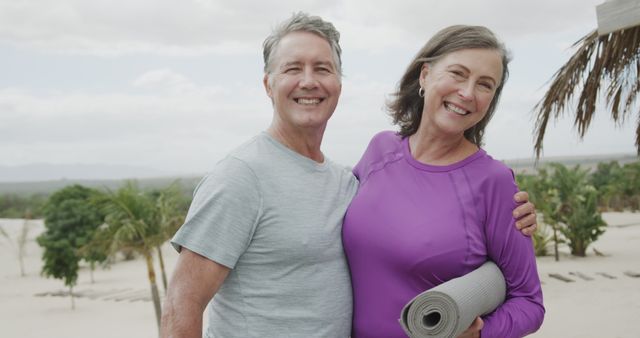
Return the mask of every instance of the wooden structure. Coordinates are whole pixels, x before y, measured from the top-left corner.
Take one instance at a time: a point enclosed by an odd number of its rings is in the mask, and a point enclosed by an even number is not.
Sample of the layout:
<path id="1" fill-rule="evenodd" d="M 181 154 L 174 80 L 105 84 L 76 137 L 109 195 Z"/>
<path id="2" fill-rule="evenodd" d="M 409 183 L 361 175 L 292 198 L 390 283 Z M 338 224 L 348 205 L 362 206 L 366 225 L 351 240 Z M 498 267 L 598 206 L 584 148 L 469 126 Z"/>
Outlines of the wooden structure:
<path id="1" fill-rule="evenodd" d="M 596 9 L 598 25 L 598 33 L 600 36 L 616 31 L 640 25 L 640 0 L 609 0 L 597 6 Z"/>

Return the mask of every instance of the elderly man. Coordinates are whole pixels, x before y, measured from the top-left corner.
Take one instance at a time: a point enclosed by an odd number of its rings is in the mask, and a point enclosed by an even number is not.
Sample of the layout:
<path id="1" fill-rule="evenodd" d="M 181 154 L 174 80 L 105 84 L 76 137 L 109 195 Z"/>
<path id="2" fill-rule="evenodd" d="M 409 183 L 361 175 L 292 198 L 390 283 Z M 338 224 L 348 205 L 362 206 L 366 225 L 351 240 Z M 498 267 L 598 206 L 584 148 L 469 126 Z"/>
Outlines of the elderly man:
<path id="1" fill-rule="evenodd" d="M 344 214 L 357 189 L 358 182 L 348 170 L 326 158 L 320 149 L 325 128 L 336 107 L 341 91 L 341 68 L 339 34 L 332 24 L 317 17 L 299 13 L 281 24 L 264 42 L 264 87 L 273 104 L 273 119 L 269 128 L 229 154 L 202 181 L 197 188 L 185 223 L 171 242 L 180 253 L 164 306 L 161 335 L 165 337 L 202 337 L 203 311 L 209 303 L 207 337 L 348 337 L 350 333 L 352 305 L 350 277 L 341 242 L 341 227 Z M 528 215 L 520 221 L 531 232 L 535 225 L 532 203 L 526 203 L 514 211 Z M 526 193 L 519 197 L 526 199 Z"/>

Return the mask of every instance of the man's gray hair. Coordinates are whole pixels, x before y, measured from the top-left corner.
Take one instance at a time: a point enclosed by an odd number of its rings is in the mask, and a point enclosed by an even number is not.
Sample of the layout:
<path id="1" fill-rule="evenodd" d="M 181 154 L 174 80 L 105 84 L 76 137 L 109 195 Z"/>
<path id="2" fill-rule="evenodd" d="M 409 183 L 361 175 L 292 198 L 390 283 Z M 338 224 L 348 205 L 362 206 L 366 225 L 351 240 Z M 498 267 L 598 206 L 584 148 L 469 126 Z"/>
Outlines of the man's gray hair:
<path id="1" fill-rule="evenodd" d="M 311 16 L 303 12 L 294 13 L 294 14 L 289 18 L 276 27 L 268 37 L 264 40 L 263 45 L 264 73 L 268 74 L 273 71 L 272 67 L 274 55 L 276 54 L 279 44 L 283 37 L 290 33 L 300 31 L 309 32 L 317 35 L 325 39 L 331 47 L 335 66 L 339 75 L 342 75 L 341 56 L 341 48 L 339 44 L 340 33 L 336 29 L 332 23 L 324 20 L 318 16 Z"/>

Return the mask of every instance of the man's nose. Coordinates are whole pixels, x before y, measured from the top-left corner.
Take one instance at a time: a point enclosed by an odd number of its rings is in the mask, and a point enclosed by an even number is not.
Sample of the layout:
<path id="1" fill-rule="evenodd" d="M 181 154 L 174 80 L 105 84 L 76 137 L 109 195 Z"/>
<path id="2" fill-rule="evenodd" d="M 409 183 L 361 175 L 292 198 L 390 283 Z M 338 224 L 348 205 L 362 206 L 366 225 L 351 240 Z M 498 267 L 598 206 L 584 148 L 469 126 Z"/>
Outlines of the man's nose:
<path id="1" fill-rule="evenodd" d="M 302 76 L 299 82 L 299 86 L 302 88 L 307 89 L 311 89 L 315 88 L 318 84 L 318 82 L 316 76 L 312 70 L 306 70 L 300 75 Z"/>

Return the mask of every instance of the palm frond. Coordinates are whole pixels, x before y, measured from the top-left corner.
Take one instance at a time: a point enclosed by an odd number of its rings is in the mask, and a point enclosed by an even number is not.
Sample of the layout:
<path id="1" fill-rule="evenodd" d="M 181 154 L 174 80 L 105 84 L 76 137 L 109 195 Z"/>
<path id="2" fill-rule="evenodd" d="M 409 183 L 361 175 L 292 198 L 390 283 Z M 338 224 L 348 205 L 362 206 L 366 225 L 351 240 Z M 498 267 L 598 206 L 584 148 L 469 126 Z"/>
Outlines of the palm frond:
<path id="1" fill-rule="evenodd" d="M 147 194 L 139 189 L 135 182 L 127 182 L 124 186 L 115 191 L 107 191 L 99 202 L 106 216 L 104 227 L 100 232 L 100 236 L 94 239 L 94 244 L 107 247 L 111 254 L 123 249 L 131 249 L 141 253 L 148 251 L 153 247 L 153 241 L 160 229 L 157 225 L 156 207 L 152 198 Z"/>
<path id="2" fill-rule="evenodd" d="M 578 49 L 567 63 L 560 68 L 553 76 L 550 87 L 544 96 L 536 105 L 534 109 L 537 113 L 535 127 L 535 150 L 537 158 L 542 152 L 545 132 L 550 119 L 558 119 L 568 108 L 573 103 L 574 95 L 578 96 L 575 112 L 574 124 L 577 128 L 579 137 L 583 138 L 594 116 L 599 98 L 604 98 L 606 106 L 610 108 L 611 118 L 619 124 L 624 123 L 634 109 L 640 89 L 638 78 L 640 71 L 640 25 L 601 36 L 594 30 L 579 40 L 572 46 Z M 636 148 L 640 156 L 640 118 L 636 132 Z M 640 109 L 636 108 L 636 112 L 640 115 Z"/>

